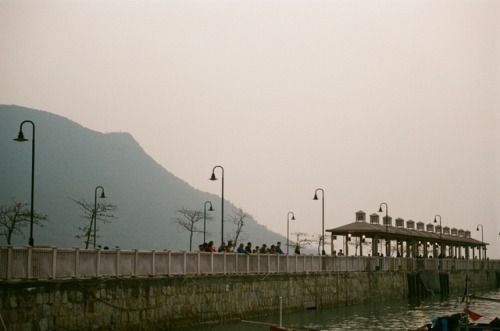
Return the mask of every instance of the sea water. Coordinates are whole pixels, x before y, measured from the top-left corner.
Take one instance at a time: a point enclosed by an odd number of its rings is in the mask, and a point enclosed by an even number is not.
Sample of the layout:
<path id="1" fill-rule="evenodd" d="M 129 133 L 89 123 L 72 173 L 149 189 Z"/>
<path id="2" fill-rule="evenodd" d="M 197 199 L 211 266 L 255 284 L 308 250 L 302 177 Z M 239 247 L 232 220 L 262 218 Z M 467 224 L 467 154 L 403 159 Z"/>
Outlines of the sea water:
<path id="1" fill-rule="evenodd" d="M 299 330 L 307 330 L 311 329 L 325 331 L 356 330 L 407 330 L 420 327 L 430 322 L 433 316 L 444 316 L 462 312 L 465 306 L 462 297 L 447 297 L 433 296 L 414 302 L 405 300 L 382 302 L 377 303 L 312 310 L 290 313 L 283 313 L 281 317 L 283 326 Z M 238 321 L 195 327 L 168 329 L 178 331 L 259 331 L 270 330 L 268 324 L 280 324 L 280 313 L 272 315 L 250 318 L 245 321 Z M 500 302 L 494 302 L 476 299 L 471 302 L 469 309 L 484 316 L 477 322 L 489 322 L 496 317 L 500 317 Z M 500 300 L 500 288 L 499 290 L 482 293 L 476 293 L 477 296 L 486 297 Z"/>

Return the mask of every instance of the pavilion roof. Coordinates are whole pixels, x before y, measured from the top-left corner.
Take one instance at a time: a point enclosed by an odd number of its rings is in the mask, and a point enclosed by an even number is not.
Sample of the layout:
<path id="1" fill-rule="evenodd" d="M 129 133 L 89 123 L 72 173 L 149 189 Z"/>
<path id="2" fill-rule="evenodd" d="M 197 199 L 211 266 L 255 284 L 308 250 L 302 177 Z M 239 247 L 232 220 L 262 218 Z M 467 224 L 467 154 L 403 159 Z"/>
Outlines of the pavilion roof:
<path id="1" fill-rule="evenodd" d="M 340 235 L 347 236 L 349 233 L 352 236 L 360 236 L 365 235 L 366 238 L 372 238 L 376 236 L 380 238 L 400 239 L 405 240 L 411 239 L 436 242 L 438 241 L 442 241 L 449 244 L 465 244 L 474 246 L 478 246 L 489 245 L 487 244 L 475 239 L 453 235 L 442 234 L 434 232 L 411 229 L 401 227 L 389 226 L 358 221 L 335 228 L 325 230 L 333 235 Z"/>

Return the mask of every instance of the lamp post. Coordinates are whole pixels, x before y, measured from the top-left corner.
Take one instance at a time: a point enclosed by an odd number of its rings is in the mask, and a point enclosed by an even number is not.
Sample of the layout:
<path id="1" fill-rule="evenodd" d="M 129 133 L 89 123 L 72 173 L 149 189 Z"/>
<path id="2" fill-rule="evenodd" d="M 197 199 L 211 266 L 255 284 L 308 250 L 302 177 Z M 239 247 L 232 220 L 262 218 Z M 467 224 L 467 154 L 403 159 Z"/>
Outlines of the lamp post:
<path id="1" fill-rule="evenodd" d="M 439 215 L 435 215 L 434 222 L 435 223 L 437 223 L 437 217 L 439 217 L 440 234 L 440 254 L 442 254 L 442 236 L 443 228 L 442 230 L 441 216 Z"/>
<path id="2" fill-rule="evenodd" d="M 324 248 L 324 190 L 320 188 L 318 188 L 317 190 L 316 188 L 315 194 L 313 200 L 318 200 L 317 192 L 320 191 L 322 192 L 322 231 L 321 236 L 322 246 L 322 250 L 321 255 L 323 255 L 325 251 Z"/>
<path id="3" fill-rule="evenodd" d="M 214 211 L 214 209 L 212 207 L 212 203 L 210 201 L 206 201 L 204 205 L 204 222 L 203 239 L 203 243 L 206 243 L 206 208 L 208 202 L 210 205 L 209 211 Z"/>
<path id="4" fill-rule="evenodd" d="M 218 165 L 214 167 L 212 173 L 210 180 L 214 181 L 218 179 L 216 178 L 215 174 L 215 170 L 216 168 L 220 168 L 221 169 L 222 177 L 221 182 L 222 180 L 222 188 L 221 207 L 221 243 L 224 242 L 224 238 L 223 240 L 224 235 L 223 230 L 224 232 L 224 219 L 223 221 L 224 215 L 224 169 L 222 166 Z"/>
<path id="5" fill-rule="evenodd" d="M 30 222 L 30 233 L 28 246 L 34 246 L 33 230 L 34 218 L 34 178 L 35 156 L 35 124 L 29 120 L 24 120 L 20 125 L 19 133 L 17 138 L 12 139 L 19 142 L 29 141 L 24 136 L 22 128 L 25 123 L 31 123 L 33 131 L 32 148 L 32 159 L 31 180 L 31 199 Z"/>
<path id="6" fill-rule="evenodd" d="M 386 236 L 388 236 L 388 220 L 389 222 L 388 213 L 388 207 L 387 203 L 383 202 L 382 202 L 379 207 L 379 212 L 382 212 L 382 205 L 385 205 L 386 219 L 385 218 L 386 232 Z M 386 256 L 390 255 L 390 250 L 387 244 L 389 242 L 390 245 L 390 242 L 387 237 L 386 240 Z"/>
<path id="7" fill-rule="evenodd" d="M 97 214 L 97 190 L 100 188 L 102 192 L 100 198 L 106 198 L 103 187 L 101 186 L 97 186 L 95 190 L 94 210 L 94 224 L 93 237 L 94 241 L 93 245 L 95 249 L 96 245 L 96 232 Z"/>
<path id="8" fill-rule="evenodd" d="M 485 256 L 484 258 L 486 258 L 486 250 L 484 246 L 483 228 L 483 225 L 481 224 L 479 224 L 476 229 L 476 231 L 479 231 L 479 227 L 481 227 L 481 241 L 483 245 L 482 244 L 481 250 L 484 250 Z M 481 255 L 480 258 L 482 258 Z"/>
<path id="9" fill-rule="evenodd" d="M 294 213 L 292 212 L 288 212 L 287 217 L 287 256 L 289 253 L 289 229 L 290 213 L 292 216 L 291 220 L 295 220 Z"/>

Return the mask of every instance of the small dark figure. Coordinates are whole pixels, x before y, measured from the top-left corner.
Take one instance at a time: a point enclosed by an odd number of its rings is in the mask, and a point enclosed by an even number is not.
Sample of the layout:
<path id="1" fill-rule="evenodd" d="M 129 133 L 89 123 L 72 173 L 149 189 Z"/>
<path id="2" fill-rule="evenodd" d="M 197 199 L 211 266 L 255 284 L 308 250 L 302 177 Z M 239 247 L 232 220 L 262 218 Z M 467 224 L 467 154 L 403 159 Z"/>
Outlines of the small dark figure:
<path id="1" fill-rule="evenodd" d="M 277 242 L 277 245 L 275 247 L 275 252 L 278 254 L 284 254 L 284 253 L 281 248 L 281 242 Z"/>

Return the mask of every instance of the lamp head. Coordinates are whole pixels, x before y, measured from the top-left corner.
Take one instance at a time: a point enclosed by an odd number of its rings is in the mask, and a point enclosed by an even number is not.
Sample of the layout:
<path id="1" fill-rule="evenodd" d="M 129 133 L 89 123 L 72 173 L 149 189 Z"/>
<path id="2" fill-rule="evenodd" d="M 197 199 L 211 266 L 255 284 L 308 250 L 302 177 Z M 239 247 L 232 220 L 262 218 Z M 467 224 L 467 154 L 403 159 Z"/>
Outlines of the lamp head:
<path id="1" fill-rule="evenodd" d="M 313 198 L 313 200 L 318 200 L 318 197 L 316 192 Z"/>
<path id="2" fill-rule="evenodd" d="M 20 131 L 19 130 L 18 137 L 14 139 L 13 140 L 21 142 L 27 141 L 29 140 L 25 138 L 23 133 L 24 132 Z"/>
<path id="3" fill-rule="evenodd" d="M 295 218 L 293 214 L 292 213 L 292 217 L 291 220 L 295 220 Z"/>
<path id="4" fill-rule="evenodd" d="M 217 180 L 217 179 L 214 172 L 213 172 L 211 176 L 210 180 L 214 181 Z"/>
<path id="5" fill-rule="evenodd" d="M 378 212 L 382 212 L 382 207 L 380 205 L 379 210 Z"/>
<path id="6" fill-rule="evenodd" d="M 105 190 L 103 190 L 100 196 L 100 198 L 106 198 L 104 191 Z"/>
<path id="7" fill-rule="evenodd" d="M 478 228 L 477 226 L 476 231 L 479 231 L 479 227 Z"/>
<path id="8" fill-rule="evenodd" d="M 209 211 L 214 211 L 214 208 L 213 210 L 212 205 L 210 205 Z"/>
<path id="9" fill-rule="evenodd" d="M 435 223 L 437 223 L 437 219 L 435 217 L 434 222 Z"/>

